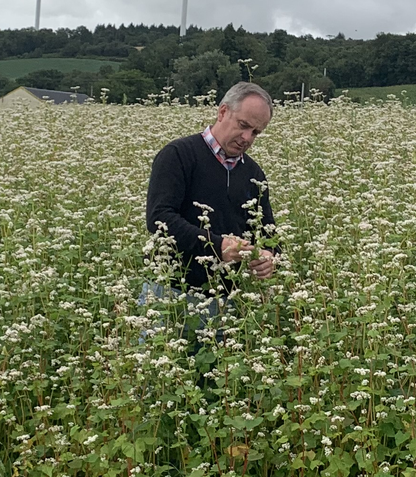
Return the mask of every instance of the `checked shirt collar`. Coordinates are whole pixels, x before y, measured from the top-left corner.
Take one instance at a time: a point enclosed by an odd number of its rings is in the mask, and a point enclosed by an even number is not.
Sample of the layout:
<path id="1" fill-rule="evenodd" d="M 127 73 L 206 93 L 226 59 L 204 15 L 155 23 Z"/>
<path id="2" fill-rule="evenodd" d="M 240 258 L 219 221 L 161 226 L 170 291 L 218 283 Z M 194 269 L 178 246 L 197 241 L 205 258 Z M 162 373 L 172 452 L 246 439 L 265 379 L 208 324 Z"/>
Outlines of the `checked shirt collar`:
<path id="1" fill-rule="evenodd" d="M 211 130 L 211 126 L 207 126 L 207 127 L 201 134 L 207 144 L 216 158 L 226 169 L 231 170 L 235 167 L 240 160 L 244 163 L 243 154 L 235 157 L 227 157 L 224 150 L 222 149 L 220 145 L 212 134 Z"/>

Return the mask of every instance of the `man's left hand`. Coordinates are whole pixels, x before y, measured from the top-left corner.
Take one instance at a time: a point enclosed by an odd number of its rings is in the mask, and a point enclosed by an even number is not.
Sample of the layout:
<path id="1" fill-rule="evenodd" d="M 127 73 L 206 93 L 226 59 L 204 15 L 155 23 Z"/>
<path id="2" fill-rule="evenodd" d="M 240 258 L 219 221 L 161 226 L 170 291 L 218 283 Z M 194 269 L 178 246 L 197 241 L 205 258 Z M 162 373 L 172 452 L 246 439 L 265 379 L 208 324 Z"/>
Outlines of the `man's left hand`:
<path id="1" fill-rule="evenodd" d="M 257 278 L 262 279 L 266 279 L 271 277 L 273 273 L 274 269 L 273 258 L 273 253 L 267 250 L 261 250 L 259 258 L 251 261 L 250 260 L 249 267 L 254 273 Z"/>

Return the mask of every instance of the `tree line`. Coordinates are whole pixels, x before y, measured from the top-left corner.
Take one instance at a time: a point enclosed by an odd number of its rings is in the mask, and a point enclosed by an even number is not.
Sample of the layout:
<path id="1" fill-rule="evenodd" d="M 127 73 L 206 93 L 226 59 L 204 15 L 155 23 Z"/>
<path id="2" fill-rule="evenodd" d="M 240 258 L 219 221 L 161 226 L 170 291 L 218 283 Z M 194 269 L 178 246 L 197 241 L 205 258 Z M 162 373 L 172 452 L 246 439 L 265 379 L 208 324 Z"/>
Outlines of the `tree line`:
<path id="1" fill-rule="evenodd" d="M 174 96 L 194 98 L 215 89 L 219 98 L 235 82 L 241 80 L 253 80 L 267 89 L 275 99 L 284 99 L 287 92 L 300 91 L 303 82 L 307 91 L 316 87 L 330 99 L 336 88 L 352 88 L 416 83 L 416 34 L 400 35 L 381 33 L 370 41 L 347 39 L 342 33 L 326 38 L 315 38 L 310 35 L 297 37 L 282 30 L 266 33 L 250 33 L 242 27 L 236 29 L 232 24 L 224 27 L 206 30 L 190 25 L 184 38 L 179 38 L 179 28 L 172 26 L 150 26 L 129 24 L 129 26 L 98 25 L 93 32 L 83 26 L 73 29 L 42 29 L 0 30 L 0 59 L 52 57 L 81 58 L 105 58 L 120 61 L 119 72 L 110 67 L 102 67 L 98 73 L 75 71 L 65 74 L 55 70 L 41 70 L 11 82 L 0 75 L 0 96 L 19 85 L 50 89 L 68 89 L 72 86 L 80 86 L 79 91 L 99 97 L 100 88 L 109 88 L 109 100 L 116 102 L 134 102 L 152 93 L 158 94 L 164 87 L 174 86 Z"/>

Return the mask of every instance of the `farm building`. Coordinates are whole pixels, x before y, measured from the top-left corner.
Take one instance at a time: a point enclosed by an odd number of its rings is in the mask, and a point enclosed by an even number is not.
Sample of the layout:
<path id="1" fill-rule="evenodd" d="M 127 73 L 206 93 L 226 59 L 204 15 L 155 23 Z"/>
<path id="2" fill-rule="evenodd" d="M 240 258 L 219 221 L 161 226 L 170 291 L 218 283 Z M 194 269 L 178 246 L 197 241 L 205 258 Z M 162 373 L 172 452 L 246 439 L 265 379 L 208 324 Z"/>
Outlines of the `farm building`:
<path id="1" fill-rule="evenodd" d="M 31 106 L 35 107 L 39 105 L 44 101 L 52 101 L 56 104 L 72 103 L 77 102 L 75 103 L 83 104 L 88 99 L 90 99 L 88 95 L 70 92 L 66 92 L 43 89 L 34 88 L 22 86 L 10 92 L 0 99 L 0 107 L 5 107 L 12 106 L 17 101 L 24 100 Z"/>

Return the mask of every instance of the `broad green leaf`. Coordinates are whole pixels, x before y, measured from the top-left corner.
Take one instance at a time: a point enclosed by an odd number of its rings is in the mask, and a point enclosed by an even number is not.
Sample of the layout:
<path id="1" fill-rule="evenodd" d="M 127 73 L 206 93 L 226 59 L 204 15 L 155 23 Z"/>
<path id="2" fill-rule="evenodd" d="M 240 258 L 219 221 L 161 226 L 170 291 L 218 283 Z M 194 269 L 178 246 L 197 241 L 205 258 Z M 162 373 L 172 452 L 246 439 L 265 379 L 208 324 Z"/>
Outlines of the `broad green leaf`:
<path id="1" fill-rule="evenodd" d="M 306 468 L 306 466 L 303 461 L 301 457 L 297 456 L 291 464 L 291 468 L 296 469 Z"/>
<path id="2" fill-rule="evenodd" d="M 322 465 L 324 465 L 324 463 L 322 461 L 318 460 L 315 460 L 311 461 L 310 465 L 310 469 L 313 470 Z"/>
<path id="3" fill-rule="evenodd" d="M 396 446 L 400 447 L 401 445 L 402 444 L 408 440 L 411 436 L 409 432 L 403 433 L 402 431 L 398 431 L 395 436 L 395 440 Z"/>
<path id="4" fill-rule="evenodd" d="M 43 464 L 38 467 L 38 469 L 43 473 L 41 474 L 45 475 L 49 477 L 52 477 L 53 473 L 53 467 Z"/>
<path id="5" fill-rule="evenodd" d="M 296 376 L 288 376 L 286 379 L 287 386 L 288 385 L 292 387 L 301 387 L 303 383 L 304 385 L 304 380 L 302 377 Z"/>
<path id="6" fill-rule="evenodd" d="M 205 474 L 205 470 L 199 469 L 200 470 L 195 470 L 190 473 L 189 476 L 190 477 L 203 477 Z"/>

